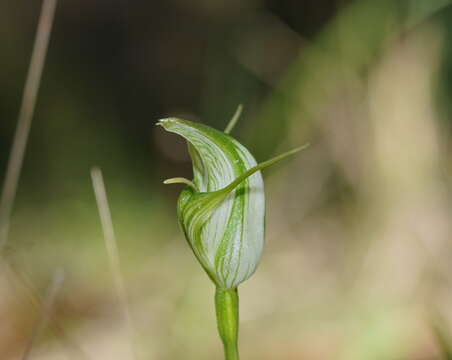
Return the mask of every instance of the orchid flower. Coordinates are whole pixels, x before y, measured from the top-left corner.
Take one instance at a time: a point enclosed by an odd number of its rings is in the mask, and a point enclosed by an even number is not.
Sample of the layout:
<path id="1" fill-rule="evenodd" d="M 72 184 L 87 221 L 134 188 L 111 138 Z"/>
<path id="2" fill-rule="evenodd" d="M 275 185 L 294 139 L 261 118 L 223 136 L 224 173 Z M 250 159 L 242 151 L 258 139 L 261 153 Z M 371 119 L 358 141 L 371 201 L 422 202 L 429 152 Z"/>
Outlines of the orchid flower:
<path id="1" fill-rule="evenodd" d="M 261 170 L 305 148 L 305 145 L 258 164 L 249 151 L 229 134 L 238 118 L 241 111 L 240 107 L 224 132 L 219 131 L 208 126 L 176 118 L 161 119 L 158 124 L 168 131 L 184 137 L 188 143 L 188 148 L 193 164 L 193 181 L 183 178 L 174 178 L 163 181 L 165 184 L 182 183 L 186 185 L 179 197 L 177 208 L 179 222 L 186 239 L 196 257 L 216 287 L 215 299 L 219 332 L 224 344 L 226 360 L 238 360 L 237 340 L 238 330 L 238 296 L 237 287 L 254 273 L 260 261 L 264 242 L 265 204 L 264 187 Z"/>

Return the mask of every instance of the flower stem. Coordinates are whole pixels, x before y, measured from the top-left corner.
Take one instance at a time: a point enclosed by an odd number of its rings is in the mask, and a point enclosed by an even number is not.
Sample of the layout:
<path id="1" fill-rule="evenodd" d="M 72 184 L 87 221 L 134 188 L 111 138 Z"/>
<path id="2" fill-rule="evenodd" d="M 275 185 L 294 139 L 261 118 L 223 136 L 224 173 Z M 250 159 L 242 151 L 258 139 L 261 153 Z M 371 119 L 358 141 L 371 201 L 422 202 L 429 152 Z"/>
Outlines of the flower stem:
<path id="1" fill-rule="evenodd" d="M 224 346 L 225 360 L 239 360 L 238 347 L 238 323 L 239 319 L 238 312 L 238 304 L 239 302 L 237 289 L 222 289 L 217 287 L 215 295 L 215 301 L 217 318 L 218 330 Z"/>

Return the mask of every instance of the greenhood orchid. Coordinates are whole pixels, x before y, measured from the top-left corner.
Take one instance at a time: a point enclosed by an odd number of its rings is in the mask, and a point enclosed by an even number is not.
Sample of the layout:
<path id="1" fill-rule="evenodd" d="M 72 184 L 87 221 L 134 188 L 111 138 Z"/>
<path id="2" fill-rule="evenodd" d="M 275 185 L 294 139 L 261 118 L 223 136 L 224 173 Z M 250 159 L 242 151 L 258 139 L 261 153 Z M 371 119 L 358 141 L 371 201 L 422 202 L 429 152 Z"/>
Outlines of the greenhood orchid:
<path id="1" fill-rule="evenodd" d="M 226 131 L 222 132 L 205 125 L 175 118 L 162 119 L 157 123 L 166 130 L 177 134 L 187 139 L 189 152 L 193 163 L 193 181 L 182 178 L 166 179 L 165 184 L 182 183 L 187 185 L 180 194 L 177 207 L 179 223 L 188 242 L 196 257 L 217 288 L 216 300 L 219 331 L 225 345 L 226 359 L 239 359 L 236 347 L 237 339 L 238 305 L 237 286 L 252 275 L 260 262 L 264 241 L 265 200 L 263 180 L 260 170 L 300 150 L 305 147 L 298 148 L 259 164 L 245 147 L 228 134 L 239 116 L 234 116 Z"/>

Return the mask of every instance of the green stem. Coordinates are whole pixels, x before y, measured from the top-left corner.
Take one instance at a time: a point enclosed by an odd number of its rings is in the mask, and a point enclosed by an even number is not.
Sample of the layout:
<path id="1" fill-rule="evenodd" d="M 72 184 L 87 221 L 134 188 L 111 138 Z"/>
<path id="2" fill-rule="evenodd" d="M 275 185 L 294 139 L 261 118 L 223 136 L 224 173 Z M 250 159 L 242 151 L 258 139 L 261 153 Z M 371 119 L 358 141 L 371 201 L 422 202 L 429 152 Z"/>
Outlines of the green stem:
<path id="1" fill-rule="evenodd" d="M 215 295 L 215 301 L 217 318 L 218 330 L 224 346 L 225 360 L 239 360 L 238 347 L 238 323 L 239 319 L 238 312 L 238 304 L 239 302 L 237 289 L 232 289 L 228 290 L 217 287 Z"/>

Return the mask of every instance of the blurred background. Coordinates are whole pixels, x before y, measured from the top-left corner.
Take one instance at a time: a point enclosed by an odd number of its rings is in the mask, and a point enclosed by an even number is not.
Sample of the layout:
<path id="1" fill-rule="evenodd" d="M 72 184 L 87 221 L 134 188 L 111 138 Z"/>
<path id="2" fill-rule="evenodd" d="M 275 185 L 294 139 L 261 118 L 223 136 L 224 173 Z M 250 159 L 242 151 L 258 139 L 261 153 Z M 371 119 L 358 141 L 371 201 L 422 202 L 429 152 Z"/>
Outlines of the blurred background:
<path id="1" fill-rule="evenodd" d="M 215 322 L 212 285 L 197 263 L 179 230 L 176 217 L 177 185 L 163 186 L 163 179 L 178 176 L 191 177 L 191 164 L 183 140 L 154 126 L 159 118 L 175 115 L 223 129 L 239 104 L 244 104 L 244 113 L 233 133 L 260 161 L 309 141 L 310 149 L 265 171 L 268 228 L 264 256 L 258 272 L 240 288 L 241 302 L 240 346 L 243 359 L 254 360 L 419 360 L 452 359 L 452 188 L 452 160 L 452 7 L 447 0 L 229 0 L 108 1 L 60 0 L 56 10 L 54 26 L 12 217 L 8 244 L 3 251 L 0 275 L 0 360 L 23 359 L 24 350 L 33 347 L 29 359 L 93 359 L 126 360 L 223 359 Z M 38 0 L 0 0 L 0 175 L 4 178 L 41 6 Z M 115 288 L 90 177 L 93 165 L 102 169 L 114 224 L 132 324 L 130 332 Z M 52 279 L 63 272 L 65 276 L 51 295 Z"/>

